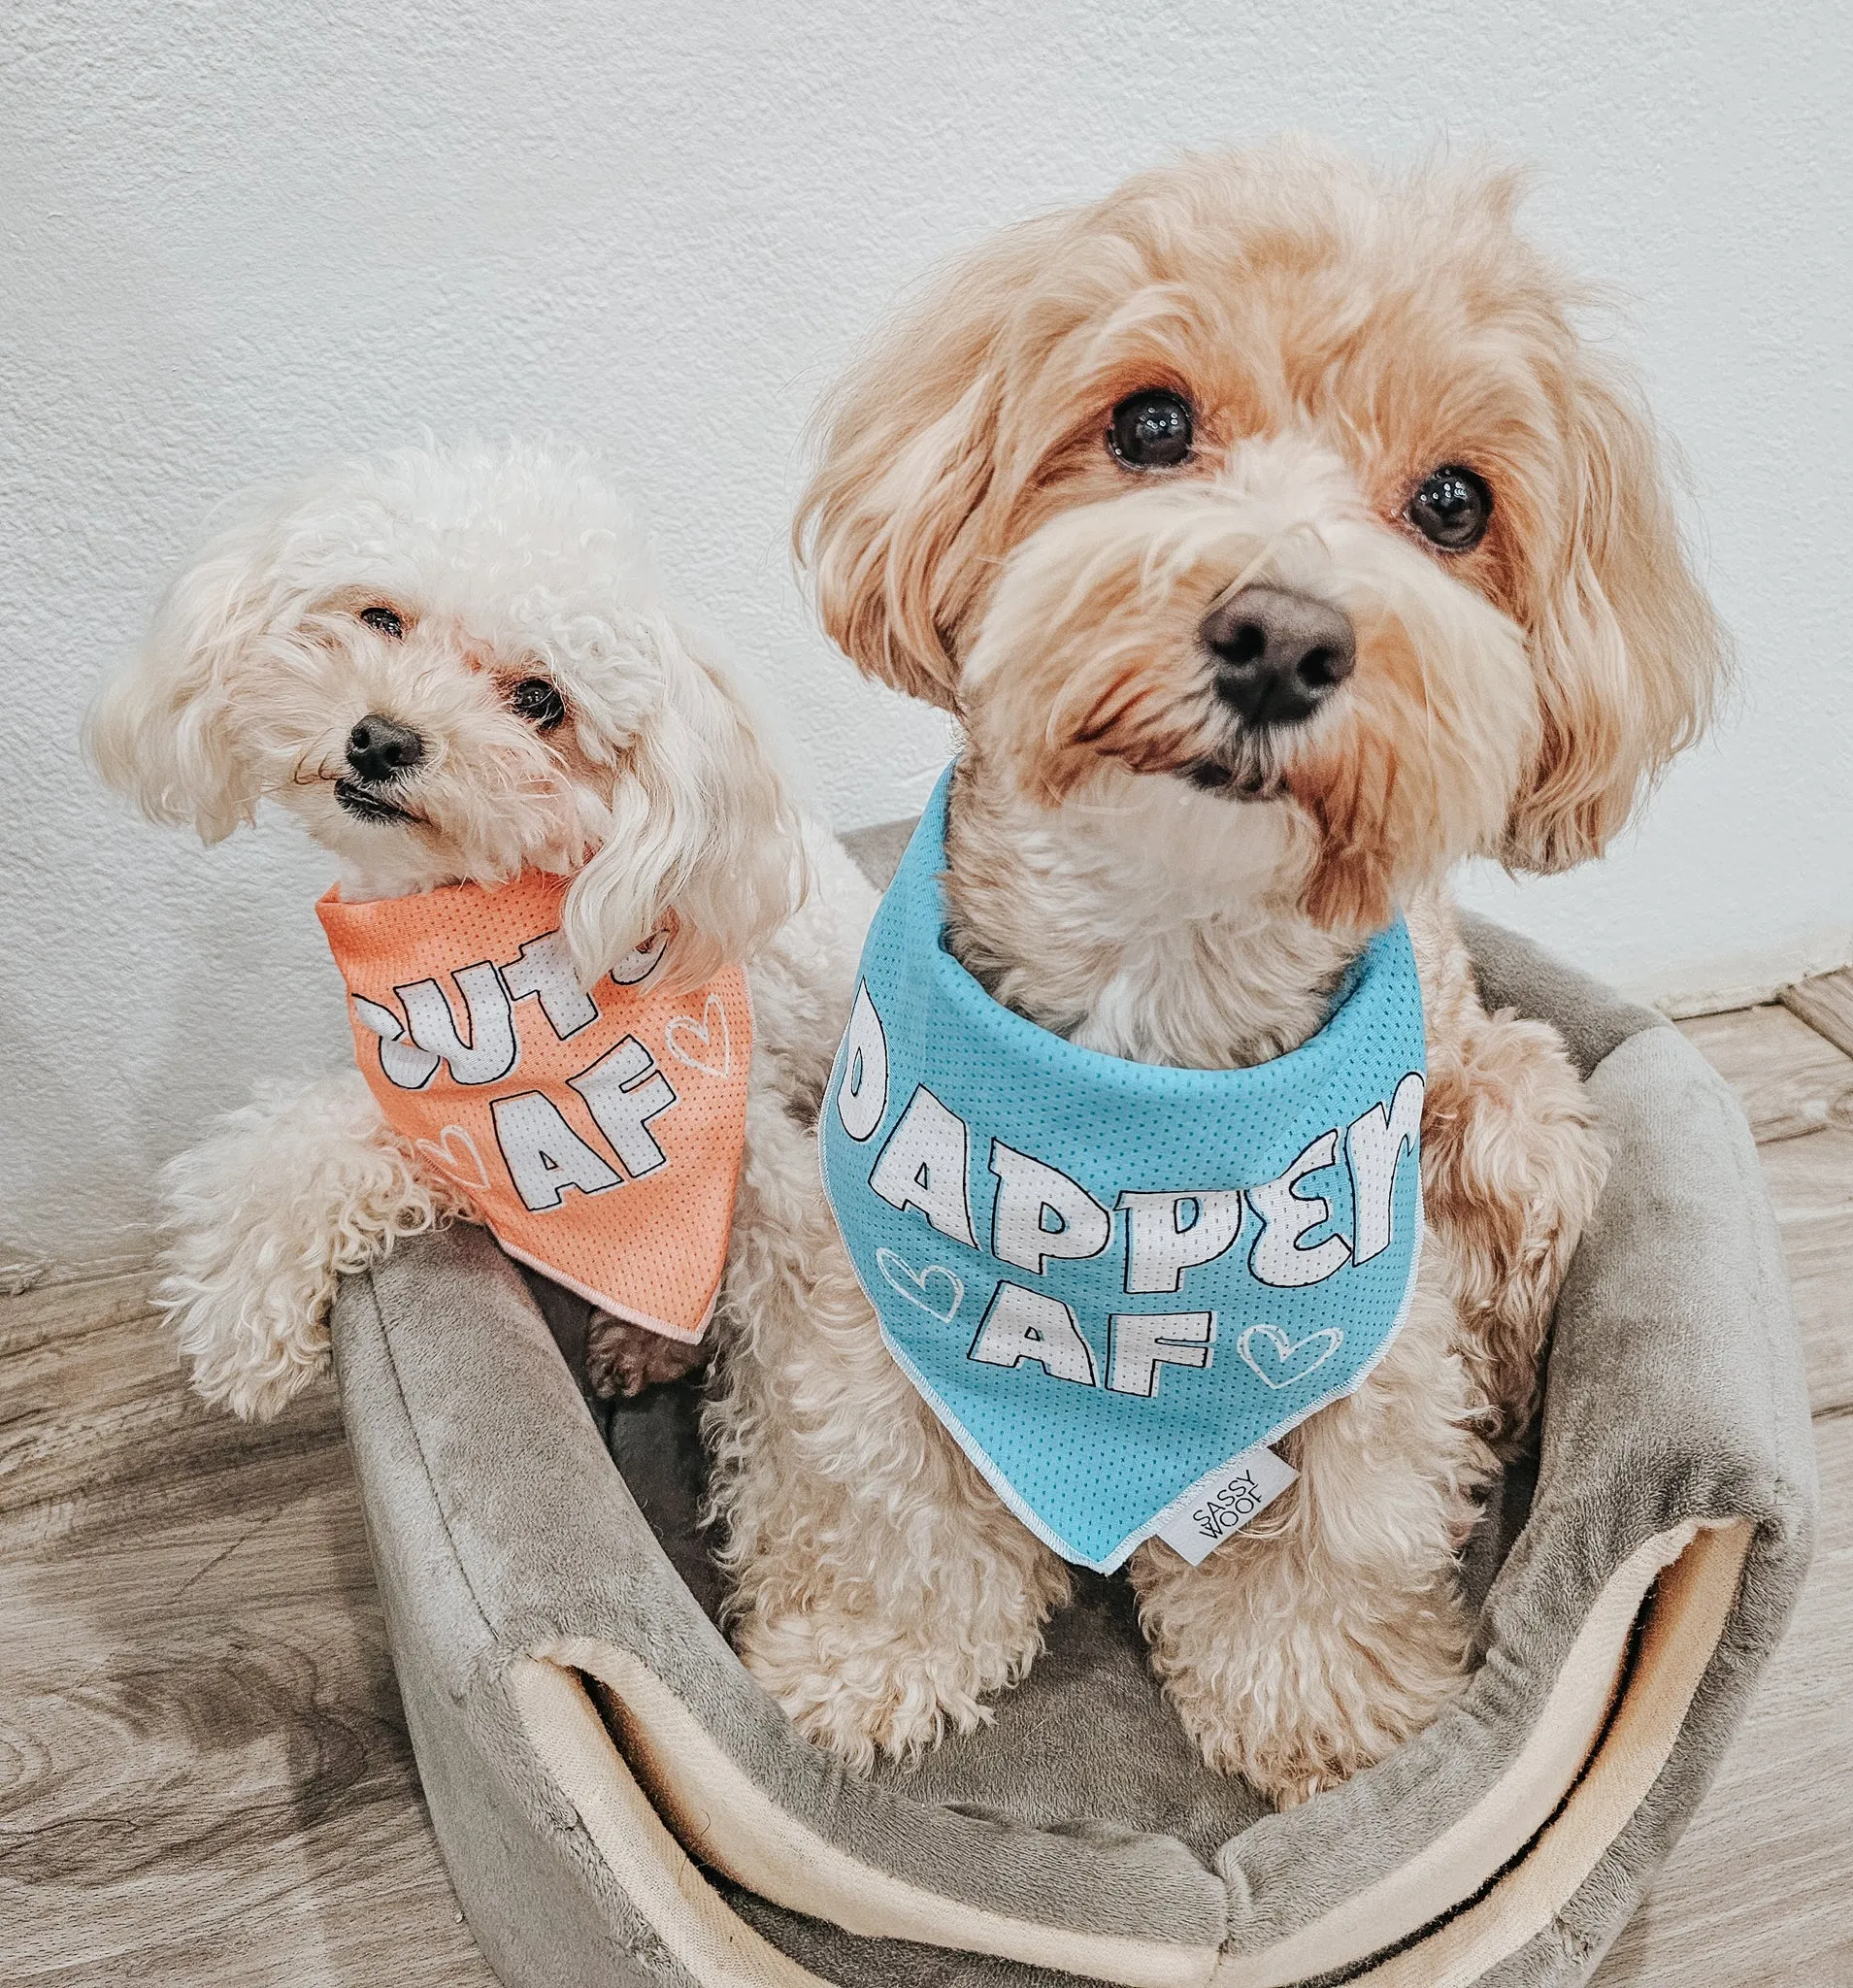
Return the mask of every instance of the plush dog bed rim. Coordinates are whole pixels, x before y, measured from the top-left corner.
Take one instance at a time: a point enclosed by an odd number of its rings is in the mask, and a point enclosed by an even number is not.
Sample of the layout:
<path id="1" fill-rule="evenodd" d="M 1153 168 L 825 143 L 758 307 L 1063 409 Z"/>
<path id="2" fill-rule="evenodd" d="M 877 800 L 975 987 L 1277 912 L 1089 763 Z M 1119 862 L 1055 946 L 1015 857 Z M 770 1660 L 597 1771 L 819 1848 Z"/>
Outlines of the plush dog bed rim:
<path id="1" fill-rule="evenodd" d="M 678 1698 L 630 1652 L 580 1638 L 542 1646 L 510 1665 L 510 1691 L 527 1736 L 618 1878 L 703 1988 L 782 1988 L 820 1981 L 727 1909 L 688 1854 L 776 1903 L 860 1934 L 984 1953 L 1136 1988 L 1279 1988 L 1353 1966 L 1404 1935 L 1439 1920 L 1439 1930 L 1352 1979 L 1375 1988 L 1469 1988 L 1492 1965 L 1539 1935 L 1585 1880 L 1667 1763 L 1734 1602 L 1753 1528 L 1741 1520 L 1679 1526 L 1650 1539 L 1614 1573 L 1585 1622 L 1539 1724 L 1513 1771 L 1443 1836 L 1408 1864 L 1290 1938 L 1246 1954 L 1087 1934 L 981 1911 L 878 1872 L 805 1828 L 747 1778 Z M 1627 1662 L 1637 1615 L 1657 1581 L 1634 1663 Z M 1447 1916 L 1498 1874 L 1498 1882 L 1468 1910 Z M 602 1720 L 582 1679 L 592 1679 L 608 1715 Z"/>
<path id="2" fill-rule="evenodd" d="M 1724 1397 L 1704 1371 L 1662 1373 L 1676 1342 L 1641 1353 L 1690 1419 L 1675 1446 L 1615 1461 L 1578 1509 L 1589 1347 L 1572 1364 L 1583 1392 L 1545 1422 L 1557 1474 L 1488 1601 L 1488 1661 L 1475 1682 L 1502 1730 L 1525 1730 L 1503 1764 L 1480 1743 L 1480 1779 L 1438 1785 L 1471 1724 L 1439 1731 L 1311 1808 L 1255 1823 L 1208 1871 L 1173 1839 L 1117 1854 L 1067 1841 L 1073 1891 L 1058 1904 L 1044 1869 L 1013 1915 L 1014 1888 L 974 1865 L 951 1893 L 934 1889 L 935 1844 L 985 1829 L 831 1772 L 757 1712 L 714 1738 L 714 1691 L 739 1668 L 689 1603 L 612 1465 L 515 1275 L 476 1231 L 424 1240 L 342 1293 L 336 1348 L 414 1734 L 446 1851 L 467 1902 L 513 1918 L 478 1931 L 512 1981 L 539 1980 L 515 1932 L 522 1908 L 465 1882 L 485 1856 L 456 1819 L 475 1815 L 596 1942 L 630 1917 L 668 1976 L 701 1983 L 822 1980 L 748 1927 L 701 1876 L 662 1816 L 702 1859 L 764 1896 L 860 1932 L 944 1944 L 1116 1982 L 1271 1988 L 1415 1940 L 1355 1978 L 1380 1982 L 1556 1981 L 1613 1938 L 1633 1894 L 1695 1804 L 1736 1707 L 1779 1628 L 1806 1559 L 1812 1503 L 1803 1399 L 1773 1234 L 1740 1115 L 1677 1035 L 1503 934 L 1472 933 L 1492 998 L 1554 975 L 1550 1011 L 1597 1086 L 1633 1100 L 1618 1165 L 1624 1187 L 1671 1111 L 1711 1124 L 1686 1168 L 1624 1192 L 1608 1216 L 1636 1250 L 1651 1245 L 1671 1195 L 1700 1209 L 1743 1202 L 1745 1224 L 1712 1233 L 1717 1261 L 1652 1265 L 1639 1294 L 1568 1288 L 1558 1335 L 1621 1334 L 1677 1298 L 1761 1370 L 1740 1398 Z M 1502 1642 L 1537 1605 L 1537 1540 L 1546 1534 L 1583 1565 L 1544 1570 L 1597 1598 L 1547 1653 L 1549 1690 L 1524 1673 L 1500 1675 Z M 548 1526 L 633 1541 L 624 1591 L 549 1570 Z M 525 1841 L 497 1806 L 513 1796 L 579 1868 L 584 1899 Z M 1344 1845 L 1351 1894 L 1322 1903 L 1292 1875 L 1325 1845 Z M 471 1431 L 487 1395 L 523 1467 L 472 1477 L 482 1444 Z M 432 1338 L 446 1311 L 468 1320 L 482 1369 L 467 1386 Z M 1641 1596 L 1659 1574 L 1622 1694 L 1592 1756 Z M 1402 1839 L 1375 1856 L 1357 1847 L 1373 1815 Z M 816 1833 L 827 1812 L 864 1854 Z M 1045 1832 L 1013 1827 L 1009 1840 L 1032 1852 Z M 1680 1723 L 1699 1705 L 1706 1708 L 1698 1740 Z M 1154 1887 L 1133 1912 L 1127 1881 Z"/>

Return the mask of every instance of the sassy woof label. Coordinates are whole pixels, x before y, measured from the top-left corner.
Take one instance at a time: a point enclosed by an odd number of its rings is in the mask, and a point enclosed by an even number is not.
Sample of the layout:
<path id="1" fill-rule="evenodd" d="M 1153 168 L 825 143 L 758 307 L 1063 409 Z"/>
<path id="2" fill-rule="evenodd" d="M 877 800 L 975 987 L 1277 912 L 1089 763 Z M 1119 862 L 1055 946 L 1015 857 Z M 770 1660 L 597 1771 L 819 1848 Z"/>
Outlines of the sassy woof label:
<path id="1" fill-rule="evenodd" d="M 1200 1564 L 1222 1541 L 1242 1529 L 1297 1479 L 1298 1473 L 1267 1446 L 1259 1446 L 1218 1470 L 1162 1515 L 1153 1536 L 1164 1541 L 1193 1565 Z"/>

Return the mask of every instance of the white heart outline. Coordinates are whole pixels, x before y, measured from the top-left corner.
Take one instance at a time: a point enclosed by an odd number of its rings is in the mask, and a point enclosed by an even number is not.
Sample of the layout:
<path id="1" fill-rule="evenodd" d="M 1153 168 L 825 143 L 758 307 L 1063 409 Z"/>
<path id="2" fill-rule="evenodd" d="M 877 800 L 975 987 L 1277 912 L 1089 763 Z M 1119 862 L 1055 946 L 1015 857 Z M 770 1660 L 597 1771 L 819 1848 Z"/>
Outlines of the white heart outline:
<path id="1" fill-rule="evenodd" d="M 900 1297 L 948 1325 L 959 1311 L 965 1293 L 964 1281 L 943 1266 L 930 1265 L 924 1272 L 917 1272 L 899 1254 L 885 1247 L 878 1247 L 876 1253 L 877 1266 L 883 1278 Z M 950 1306 L 943 1310 L 928 1302 L 924 1292 L 929 1280 L 937 1276 L 950 1284 L 953 1294 Z"/>
<path id="2" fill-rule="evenodd" d="M 701 1019 L 679 1014 L 669 1019 L 665 1026 L 664 1039 L 667 1049 L 685 1066 L 711 1077 L 723 1078 L 731 1075 L 731 1033 L 724 1002 L 717 993 L 710 992 L 706 999 Z M 703 1047 L 711 1050 L 716 1019 L 720 1030 L 722 1060 L 718 1068 L 684 1049 L 678 1041 L 678 1030 L 684 1028 L 700 1038 Z"/>
<path id="3" fill-rule="evenodd" d="M 427 1155 L 444 1171 L 452 1176 L 486 1191 L 489 1186 L 489 1179 L 479 1148 L 471 1134 L 461 1126 L 450 1124 L 443 1128 L 437 1143 L 421 1138 L 415 1142 L 417 1151 Z M 473 1183 L 457 1164 L 450 1150 L 450 1143 L 453 1136 L 467 1150 L 476 1167 L 476 1176 Z"/>
<path id="4" fill-rule="evenodd" d="M 1293 1385 L 1320 1367 L 1341 1347 L 1344 1338 L 1343 1332 L 1335 1327 L 1317 1328 L 1297 1342 L 1288 1343 L 1283 1330 L 1271 1324 L 1254 1324 L 1244 1329 L 1238 1342 L 1238 1355 L 1268 1387 L 1277 1389 Z M 1322 1340 L 1329 1342 L 1318 1357 L 1293 1374 L 1277 1378 L 1265 1372 L 1251 1351 L 1250 1342 L 1257 1334 L 1264 1336 L 1274 1348 L 1277 1366 L 1285 1364 L 1305 1347 Z"/>

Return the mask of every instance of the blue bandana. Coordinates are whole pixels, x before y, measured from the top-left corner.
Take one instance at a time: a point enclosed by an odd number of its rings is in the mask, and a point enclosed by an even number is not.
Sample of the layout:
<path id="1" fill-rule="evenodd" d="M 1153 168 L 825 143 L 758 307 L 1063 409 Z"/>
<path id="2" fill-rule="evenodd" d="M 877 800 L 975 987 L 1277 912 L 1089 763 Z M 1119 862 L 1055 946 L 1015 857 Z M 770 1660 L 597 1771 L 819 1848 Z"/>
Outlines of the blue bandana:
<path id="1" fill-rule="evenodd" d="M 1414 1284 L 1422 1226 L 1418 1153 L 1425 1067 L 1422 1002 L 1408 932 L 1401 919 L 1371 942 L 1340 986 L 1327 1024 L 1302 1047 L 1257 1068 L 1203 1072 L 1134 1063 L 1078 1046 L 997 1004 L 944 947 L 943 851 L 949 769 L 921 820 L 868 934 L 853 1014 L 837 1056 L 820 1130 L 824 1181 L 856 1271 L 895 1359 L 1012 1511 L 1063 1558 L 1107 1572 L 1156 1534 L 1196 1561 L 1293 1477 L 1265 1445 L 1362 1381 L 1401 1327 Z"/>

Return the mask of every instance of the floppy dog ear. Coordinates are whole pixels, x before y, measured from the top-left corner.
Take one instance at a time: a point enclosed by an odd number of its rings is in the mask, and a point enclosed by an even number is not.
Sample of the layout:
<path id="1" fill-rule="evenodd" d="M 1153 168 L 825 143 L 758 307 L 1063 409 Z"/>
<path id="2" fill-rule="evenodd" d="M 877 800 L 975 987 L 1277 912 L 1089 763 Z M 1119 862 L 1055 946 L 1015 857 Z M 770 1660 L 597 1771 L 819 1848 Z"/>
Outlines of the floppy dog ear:
<path id="1" fill-rule="evenodd" d="M 642 634 L 661 662 L 661 692 L 653 711 L 617 746 L 609 834 L 574 880 L 565 900 L 563 929 L 581 977 L 587 985 L 673 917 L 665 986 L 686 988 L 701 984 L 724 965 L 748 960 L 798 910 L 810 884 L 799 824 L 782 783 L 735 696 L 664 615 L 645 615 Z"/>
<path id="2" fill-rule="evenodd" d="M 1544 872 L 1563 870 L 1599 853 L 1671 759 L 1704 731 L 1729 666 L 1729 641 L 1685 559 L 1650 420 L 1619 383 L 1586 371 L 1572 383 L 1569 414 L 1573 513 L 1555 579 L 1530 632 L 1541 718 L 1540 749 L 1510 812 L 1502 854 L 1508 867 Z"/>
<path id="3" fill-rule="evenodd" d="M 160 604 L 140 656 L 108 683 L 85 717 L 83 748 L 105 782 L 128 796 L 152 821 L 192 825 L 205 843 L 215 843 L 252 819 L 259 795 L 256 772 L 239 753 L 232 726 L 231 667 L 270 624 L 276 606 L 260 582 L 265 527 L 255 522 L 225 533 L 175 580 Z"/>
<path id="4" fill-rule="evenodd" d="M 1044 219 L 1013 228 L 932 282 L 913 310 L 883 334 L 820 410 L 821 448 L 793 528 L 794 551 L 811 575 L 824 629 L 865 674 L 947 710 L 956 709 L 956 633 L 989 568 L 979 516 L 994 475 L 1001 388 L 996 348 L 1028 271 L 1042 260 L 1053 222 Z"/>

